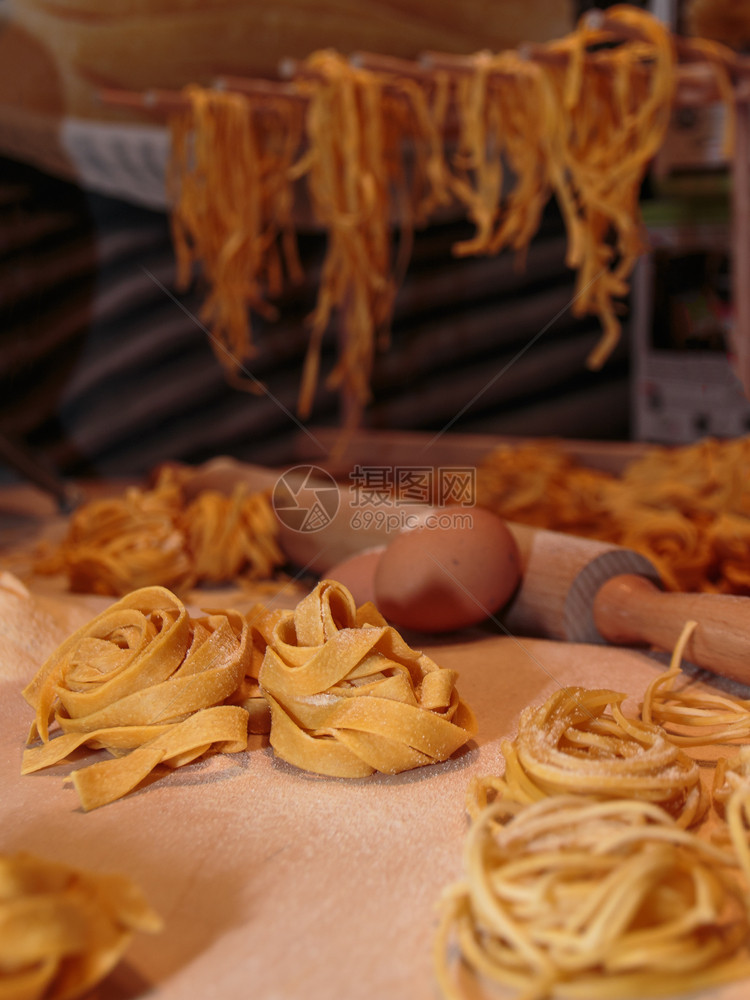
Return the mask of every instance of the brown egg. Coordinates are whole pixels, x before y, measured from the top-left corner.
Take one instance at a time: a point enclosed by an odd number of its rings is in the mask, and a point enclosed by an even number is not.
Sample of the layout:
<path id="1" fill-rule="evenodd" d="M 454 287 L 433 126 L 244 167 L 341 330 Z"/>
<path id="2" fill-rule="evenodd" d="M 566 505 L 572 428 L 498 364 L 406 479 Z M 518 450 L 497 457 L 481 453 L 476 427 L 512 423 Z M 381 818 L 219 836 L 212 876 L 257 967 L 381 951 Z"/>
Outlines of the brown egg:
<path id="1" fill-rule="evenodd" d="M 377 546 L 362 551 L 340 562 L 325 573 L 326 578 L 334 580 L 340 583 L 350 591 L 358 607 L 367 602 L 375 602 L 375 588 L 374 583 L 375 571 L 381 556 L 385 550 L 385 546 Z"/>
<path id="2" fill-rule="evenodd" d="M 396 626 L 427 632 L 446 632 L 479 623 L 503 607 L 515 591 L 520 579 L 520 555 L 513 535 L 502 520 L 483 508 L 444 508 L 425 515 L 417 526 L 401 533 L 389 544 L 379 560 L 375 572 L 375 603 L 384 617 Z"/>

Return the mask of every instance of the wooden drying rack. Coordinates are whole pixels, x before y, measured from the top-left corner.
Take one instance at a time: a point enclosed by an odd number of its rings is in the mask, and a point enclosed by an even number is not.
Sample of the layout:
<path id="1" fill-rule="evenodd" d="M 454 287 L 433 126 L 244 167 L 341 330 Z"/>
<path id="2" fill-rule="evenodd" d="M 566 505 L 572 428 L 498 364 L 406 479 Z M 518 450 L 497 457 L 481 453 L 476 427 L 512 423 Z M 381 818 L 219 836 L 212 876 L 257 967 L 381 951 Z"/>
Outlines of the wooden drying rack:
<path id="1" fill-rule="evenodd" d="M 750 59 L 717 45 L 712 54 L 713 61 L 722 63 L 731 78 L 734 107 L 734 142 L 729 166 L 731 178 L 730 246 L 736 355 L 731 360 L 746 396 L 750 400 Z M 674 107 L 706 107 L 725 100 L 717 81 L 716 74 L 699 40 L 673 35 L 677 65 Z M 351 65 L 376 73 L 427 82 L 437 71 L 457 76 L 475 71 L 475 57 L 425 51 L 416 61 L 366 52 L 357 52 L 350 56 Z M 217 77 L 211 85 L 216 89 L 276 100 L 305 101 L 306 97 L 294 84 L 310 76 L 310 71 L 296 60 L 285 60 L 279 68 L 279 79 L 256 79 L 232 76 Z M 187 99 L 180 91 L 156 89 L 142 91 L 102 88 L 97 92 L 101 104 L 153 114 L 163 120 L 188 107 Z M 589 26 L 618 43 L 641 38 L 638 34 L 609 19 L 603 11 L 593 10 L 586 16 Z M 517 51 L 524 59 L 546 63 L 559 63 L 568 55 L 551 43 L 521 45 Z M 604 68 L 606 56 L 594 50 L 585 57 Z"/>

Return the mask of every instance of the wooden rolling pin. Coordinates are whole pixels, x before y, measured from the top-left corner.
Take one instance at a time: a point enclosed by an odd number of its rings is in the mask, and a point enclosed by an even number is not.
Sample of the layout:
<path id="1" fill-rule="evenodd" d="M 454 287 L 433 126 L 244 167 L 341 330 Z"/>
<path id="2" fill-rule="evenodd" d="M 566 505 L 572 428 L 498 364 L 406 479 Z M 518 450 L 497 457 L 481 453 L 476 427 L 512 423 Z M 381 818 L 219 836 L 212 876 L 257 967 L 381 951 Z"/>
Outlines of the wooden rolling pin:
<path id="1" fill-rule="evenodd" d="M 662 589 L 658 572 L 648 559 L 632 550 L 571 535 L 509 523 L 522 554 L 522 582 L 510 605 L 501 614 L 502 623 L 515 635 L 534 635 L 570 641 L 653 647 L 671 653 L 687 621 L 698 623 L 685 647 L 685 658 L 696 665 L 750 685 L 750 598 L 742 596 L 669 592 Z"/>
<path id="2" fill-rule="evenodd" d="M 686 622 L 693 620 L 699 623 L 685 646 L 685 657 L 696 665 L 750 685 L 750 598 L 728 595 L 674 593 L 662 590 L 658 572 L 648 559 L 632 550 L 571 535 L 509 523 L 521 553 L 522 579 L 515 595 L 499 616 L 506 630 L 517 636 L 530 635 L 568 641 L 648 646 L 671 652 Z M 280 523 L 281 543 L 291 562 L 321 576 L 342 560 L 365 549 L 389 543 L 395 532 L 374 516 L 383 508 L 354 506 L 342 488 L 337 513 L 323 529 L 312 532 L 300 532 Z M 280 472 L 221 459 L 207 464 L 192 482 L 195 490 L 209 485 L 227 490 L 241 479 L 254 489 L 273 488 Z M 420 505 L 398 506 L 401 520 L 423 516 L 430 508 Z"/>

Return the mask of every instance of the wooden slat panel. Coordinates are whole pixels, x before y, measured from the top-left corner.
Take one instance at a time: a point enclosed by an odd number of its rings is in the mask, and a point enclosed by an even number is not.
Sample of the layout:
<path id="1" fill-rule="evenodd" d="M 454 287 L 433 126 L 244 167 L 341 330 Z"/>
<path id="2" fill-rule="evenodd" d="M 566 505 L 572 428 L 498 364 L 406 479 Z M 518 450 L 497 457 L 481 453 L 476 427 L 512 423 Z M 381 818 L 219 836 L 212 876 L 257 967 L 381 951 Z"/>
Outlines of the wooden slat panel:
<path id="1" fill-rule="evenodd" d="M 0 221 L 19 211 L 30 220 L 14 254 L 0 261 L 0 284 L 12 281 L 14 262 L 23 261 L 23 282 L 0 303 L 0 411 L 0 424 L 50 456 L 62 471 L 138 475 L 169 458 L 198 462 L 219 453 L 273 464 L 291 455 L 301 426 L 293 415 L 326 238 L 310 234 L 301 239 L 306 282 L 284 292 L 278 322 L 254 321 L 258 353 L 246 363 L 251 375 L 267 384 L 269 396 L 230 389 L 199 320 L 202 288 L 176 293 L 174 260 L 167 217 L 98 196 L 88 196 L 6 164 L 0 178 L 13 195 L 0 205 Z M 373 404 L 365 416 L 371 426 L 399 429 L 429 428 L 437 432 L 479 393 L 478 405 L 468 407 L 463 427 L 492 426 L 521 412 L 529 425 L 557 432 L 564 395 L 574 389 L 583 398 L 589 390 L 583 359 L 599 335 L 597 324 L 571 320 L 565 309 L 572 296 L 573 279 L 564 262 L 564 236 L 559 218 L 550 210 L 520 272 L 510 254 L 491 259 L 454 259 L 450 248 L 467 234 L 466 222 L 450 221 L 416 232 L 413 262 L 399 294 L 391 346 L 376 359 Z M 618 391 L 589 394 L 590 422 L 617 434 L 628 418 L 620 360 L 596 378 Z M 333 425 L 338 421 L 338 396 L 321 381 L 315 399 L 312 422 Z M 333 332 L 325 339 L 323 374 L 335 365 Z M 522 349 L 561 311 L 560 319 L 527 352 Z M 523 355 L 484 393 L 480 390 L 519 353 Z"/>

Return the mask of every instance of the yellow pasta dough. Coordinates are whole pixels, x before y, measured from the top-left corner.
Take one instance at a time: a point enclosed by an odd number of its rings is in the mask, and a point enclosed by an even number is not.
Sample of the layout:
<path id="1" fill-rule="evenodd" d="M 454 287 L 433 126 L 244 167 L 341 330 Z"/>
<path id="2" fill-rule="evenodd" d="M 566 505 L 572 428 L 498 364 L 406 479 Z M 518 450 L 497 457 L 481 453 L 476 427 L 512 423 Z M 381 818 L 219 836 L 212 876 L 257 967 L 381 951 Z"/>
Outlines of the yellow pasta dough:
<path id="1" fill-rule="evenodd" d="M 485 457 L 477 471 L 477 502 L 505 519 L 612 542 L 645 554 L 658 570 L 665 586 L 670 590 L 750 594 L 750 479 L 744 474 L 750 460 L 750 436 L 724 440 L 708 437 L 686 446 L 649 446 L 641 457 L 629 462 L 619 477 L 583 465 L 553 441 L 541 440 L 500 446 Z"/>
<path id="2" fill-rule="evenodd" d="M 241 705 L 226 703 L 239 693 L 252 666 L 253 633 L 247 619 L 232 610 L 213 612 L 193 619 L 181 601 L 165 588 L 151 587 L 133 592 L 94 618 L 59 646 L 22 693 L 36 713 L 29 740 L 40 737 L 42 743 L 25 750 L 21 772 L 28 773 L 56 764 L 80 747 L 103 748 L 116 755 L 75 771 L 72 778 L 84 809 L 93 809 L 128 793 L 160 764 L 176 768 L 212 751 L 235 752 L 247 747 L 248 713 Z M 51 722 L 59 732 L 50 733 Z"/>
<path id="3" fill-rule="evenodd" d="M 626 695 L 608 690 L 594 690 L 572 687 L 557 690 L 541 706 L 530 706 L 521 713 L 517 737 L 502 743 L 506 766 L 504 778 L 492 776 L 476 778 L 470 787 L 468 806 L 470 814 L 477 815 L 493 797 L 506 797 L 517 803 L 530 803 L 552 795 L 576 792 L 604 798 L 631 798 L 657 804 L 674 816 L 679 826 L 688 827 L 700 820 L 709 804 L 703 788 L 698 765 L 670 741 L 661 727 L 626 717 L 621 707 Z"/>
<path id="4" fill-rule="evenodd" d="M 20 852 L 13 854 L 0 854 L 0 996 L 5 1000 L 72 1000 L 85 994 L 114 968 L 128 947 L 136 932 L 156 933 L 162 929 L 162 921 L 149 905 L 138 886 L 122 875 L 97 873 Z"/>
<path id="5" fill-rule="evenodd" d="M 163 586 L 182 593 L 199 584 L 247 578 L 267 579 L 286 561 L 277 541 L 278 527 L 268 496 L 264 493 L 248 493 L 240 483 L 229 496 L 214 490 L 204 490 L 188 502 L 176 475 L 167 467 L 160 472 L 152 489 L 130 487 L 121 496 L 92 500 L 73 512 L 66 534 L 59 546 L 38 559 L 34 569 L 41 574 L 65 573 L 72 591 L 121 596 L 145 586 Z"/>
<path id="6" fill-rule="evenodd" d="M 641 712 L 644 721 L 660 725 L 668 734 L 669 741 L 679 746 L 706 747 L 726 742 L 745 741 L 750 735 L 750 700 L 707 689 L 685 679 L 680 687 L 675 684 L 681 677 L 680 662 L 685 644 L 698 623 L 689 620 L 685 626 L 671 658 L 669 669 L 655 678 L 648 686 L 644 695 Z"/>
<path id="7" fill-rule="evenodd" d="M 554 997 L 576 1000 L 617 1000 L 639 996 L 659 996 L 714 987 L 749 975 L 750 896 L 736 852 L 720 849 L 679 826 L 663 809 L 651 803 L 629 799 L 596 800 L 586 796 L 556 795 L 525 806 L 501 798 L 478 813 L 466 838 L 463 879 L 446 891 L 435 953 L 438 978 L 444 997 L 454 1000 L 467 996 L 454 966 L 463 964 L 473 977 L 511 988 L 524 1000 L 543 1000 Z"/>
<path id="8" fill-rule="evenodd" d="M 475 730 L 474 716 L 458 695 L 455 672 L 441 668 L 425 655 L 411 649 L 370 603 L 357 609 L 349 590 L 334 581 L 323 581 L 290 612 L 279 615 L 270 634 L 259 677 L 261 689 L 271 708 L 270 741 L 276 755 L 301 768 L 332 776 L 361 777 L 376 771 L 391 773 L 445 760 L 469 740 Z"/>

